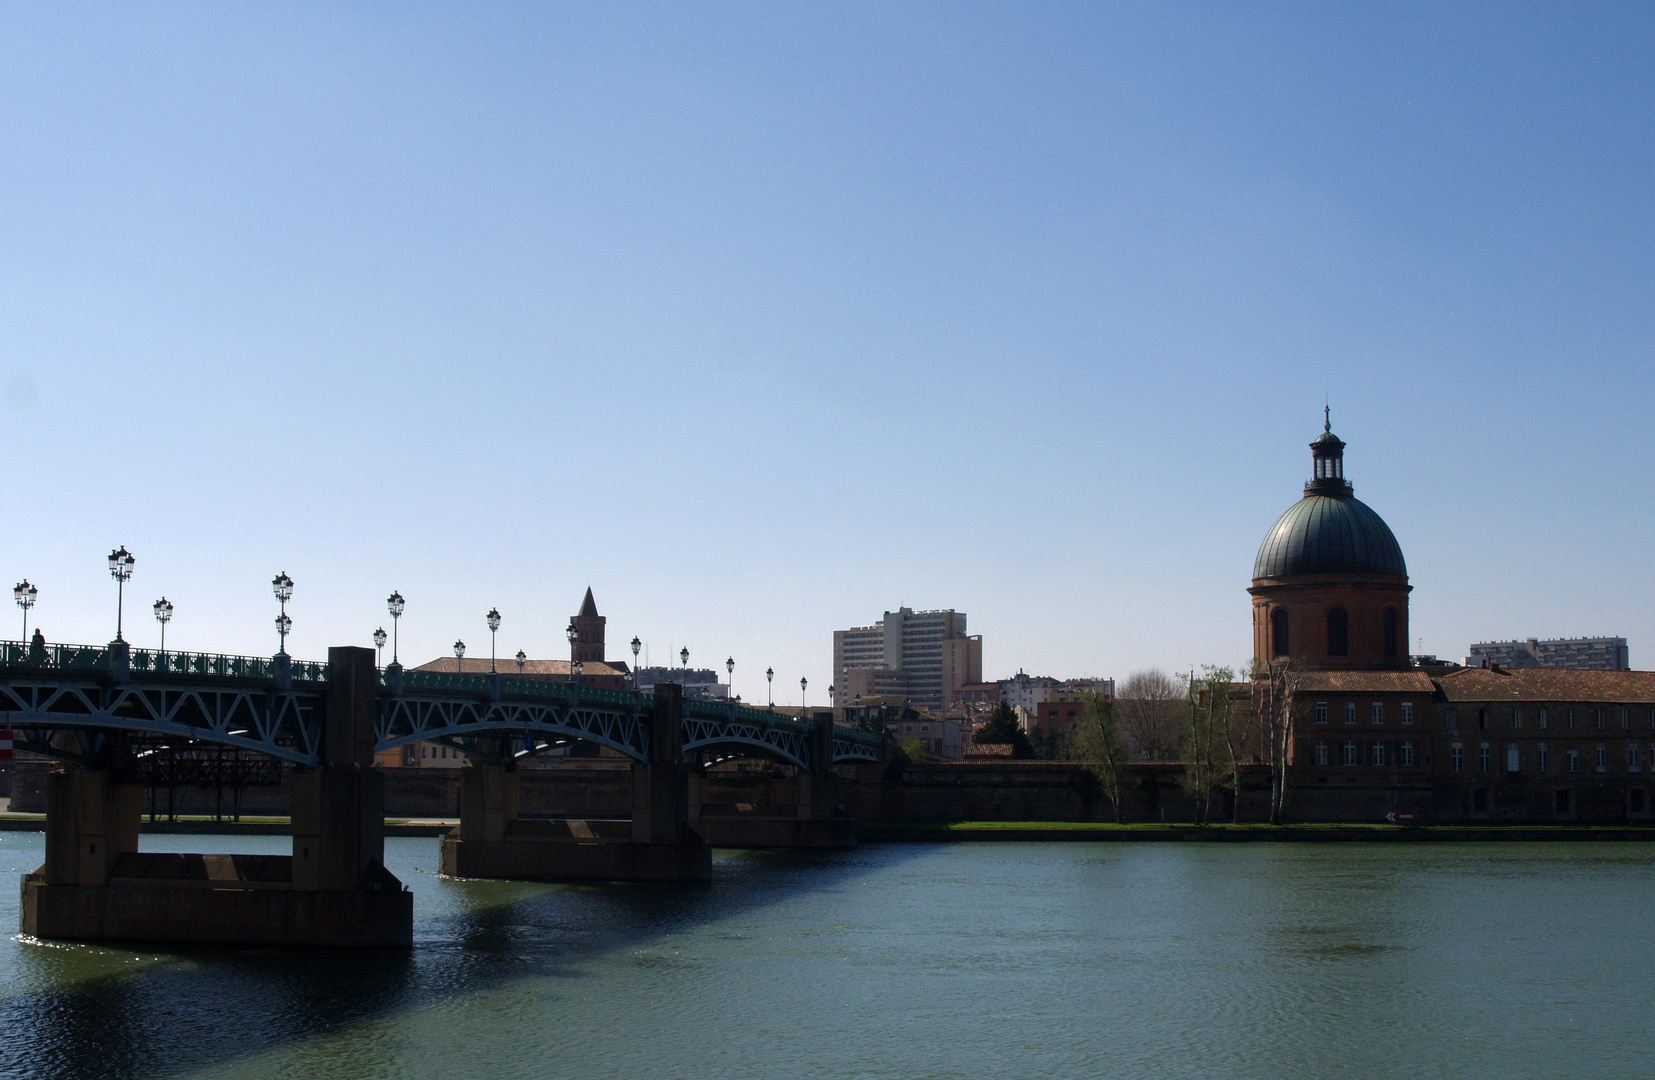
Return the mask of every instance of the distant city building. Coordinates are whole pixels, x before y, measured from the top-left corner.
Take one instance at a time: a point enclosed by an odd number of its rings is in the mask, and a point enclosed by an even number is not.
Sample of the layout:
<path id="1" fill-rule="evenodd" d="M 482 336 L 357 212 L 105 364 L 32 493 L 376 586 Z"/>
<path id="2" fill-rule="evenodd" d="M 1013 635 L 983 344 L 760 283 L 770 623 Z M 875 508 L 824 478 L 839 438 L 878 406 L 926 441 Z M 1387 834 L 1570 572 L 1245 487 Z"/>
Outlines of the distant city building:
<path id="1" fill-rule="evenodd" d="M 682 667 L 639 667 L 635 673 L 638 690 L 649 694 L 657 684 L 675 683 L 681 686 L 686 697 L 706 699 L 728 699 L 730 688 L 727 684 L 720 683 L 718 673 L 712 669 L 693 669 Z"/>
<path id="2" fill-rule="evenodd" d="M 879 623 L 833 632 L 833 670 L 840 701 L 853 701 L 856 696 L 906 695 L 914 704 L 943 709 L 952 704 L 960 686 L 981 682 L 982 638 L 966 634 L 966 615 L 952 610 L 918 611 L 902 608 L 895 612 L 886 611 Z"/>
<path id="3" fill-rule="evenodd" d="M 905 710 L 900 718 L 887 720 L 886 731 L 900 742 L 912 739 L 917 740 L 926 753 L 947 760 L 962 760 L 964 756 L 964 742 L 960 723 L 955 720 Z"/>
<path id="4" fill-rule="evenodd" d="M 1471 646 L 1465 664 L 1468 668 L 1497 665 L 1510 668 L 1543 668 L 1589 670 L 1630 670 L 1628 641 L 1623 637 L 1548 639 L 1477 643 Z"/>
<path id="5" fill-rule="evenodd" d="M 956 690 L 955 701 L 973 704 L 996 704 L 1000 699 L 1000 684 L 996 682 L 964 684 Z"/>
<path id="6" fill-rule="evenodd" d="M 1030 676 L 1020 669 L 1016 675 L 999 683 L 999 701 L 1005 703 L 1022 719 L 1032 716 L 1040 704 L 1047 700 L 1053 688 L 1057 686 L 1058 680 L 1050 677 Z"/>
<path id="7" fill-rule="evenodd" d="M 1016 676 L 1000 683 L 1000 700 L 1010 705 L 1024 730 L 1032 731 L 1045 725 L 1045 719 L 1053 715 L 1065 715 L 1062 710 L 1047 709 L 1048 704 L 1074 706 L 1073 713 L 1086 693 L 1100 693 L 1110 700 L 1115 698 L 1115 683 L 1114 679 L 1084 678 L 1062 680 L 1046 677 L 1031 677 L 1020 670 Z"/>

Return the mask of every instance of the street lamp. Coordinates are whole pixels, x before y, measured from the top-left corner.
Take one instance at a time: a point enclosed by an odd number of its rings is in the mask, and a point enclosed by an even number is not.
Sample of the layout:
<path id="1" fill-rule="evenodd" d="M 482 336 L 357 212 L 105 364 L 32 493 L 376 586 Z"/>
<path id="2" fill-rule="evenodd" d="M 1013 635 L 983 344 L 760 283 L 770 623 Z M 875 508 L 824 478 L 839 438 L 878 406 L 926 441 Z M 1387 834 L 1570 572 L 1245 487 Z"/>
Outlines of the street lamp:
<path id="1" fill-rule="evenodd" d="M 111 552 L 108 558 L 108 566 L 112 576 L 118 583 L 117 641 L 122 641 L 122 611 L 124 596 L 124 584 L 132 575 L 135 557 L 123 547 Z"/>
<path id="2" fill-rule="evenodd" d="M 733 657 L 728 657 L 725 664 L 729 681 L 728 689 L 733 700 L 733 671 L 735 664 Z"/>
<path id="3" fill-rule="evenodd" d="M 388 610 L 393 619 L 392 643 L 393 647 L 393 666 L 398 665 L 398 640 L 399 620 L 405 609 L 405 600 L 399 592 L 395 591 L 388 597 Z"/>
<path id="4" fill-rule="evenodd" d="M 519 669 L 519 674 L 522 675 L 524 667 L 527 657 L 525 652 L 520 649 L 516 654 L 515 658 Z"/>
<path id="5" fill-rule="evenodd" d="M 463 659 L 466 649 L 465 643 L 461 640 L 457 640 L 454 644 L 454 652 L 457 659 L 457 673 L 463 673 Z"/>
<path id="6" fill-rule="evenodd" d="M 806 677 L 801 676 L 800 682 L 801 690 L 801 719 L 804 718 L 806 703 L 805 693 L 807 688 L 808 682 Z"/>
<path id="7" fill-rule="evenodd" d="M 160 649 L 161 653 L 165 654 L 165 634 L 166 626 L 173 614 L 174 605 L 164 597 L 154 603 L 153 607 L 154 615 L 160 626 L 161 642 Z"/>
<path id="8" fill-rule="evenodd" d="M 486 617 L 487 624 L 491 634 L 491 673 L 496 673 L 495 656 L 495 635 L 501 623 L 501 615 L 496 608 L 491 608 Z"/>
<path id="9" fill-rule="evenodd" d="M 687 668 L 687 664 L 689 655 L 689 651 L 685 645 L 680 651 L 681 666 Z"/>
<path id="10" fill-rule="evenodd" d="M 23 640 L 26 644 L 28 639 L 27 630 L 27 622 L 29 611 L 35 604 L 39 590 L 25 579 L 14 587 L 14 596 L 17 604 L 23 611 Z"/>
<path id="11" fill-rule="evenodd" d="M 635 635 L 630 644 L 631 650 L 634 657 L 634 662 L 633 667 L 635 672 L 637 667 L 639 654 L 642 644 L 641 640 Z"/>
<path id="12" fill-rule="evenodd" d="M 285 605 L 292 598 L 294 581 L 283 571 L 272 580 L 273 593 L 281 605 L 281 612 L 276 621 L 280 642 L 278 655 L 285 655 L 285 638 L 291 627 L 291 620 L 285 615 Z"/>
<path id="13" fill-rule="evenodd" d="M 388 641 L 388 636 L 381 626 L 374 631 L 372 637 L 376 650 L 376 666 L 382 666 L 382 651 L 384 644 Z"/>
<path id="14" fill-rule="evenodd" d="M 774 673 L 773 668 L 767 667 L 766 673 L 767 685 L 767 707 L 773 709 L 773 685 Z"/>
<path id="15" fill-rule="evenodd" d="M 572 682 L 578 685 L 579 680 L 583 672 L 583 662 L 578 659 L 574 659 L 571 664 Z"/>

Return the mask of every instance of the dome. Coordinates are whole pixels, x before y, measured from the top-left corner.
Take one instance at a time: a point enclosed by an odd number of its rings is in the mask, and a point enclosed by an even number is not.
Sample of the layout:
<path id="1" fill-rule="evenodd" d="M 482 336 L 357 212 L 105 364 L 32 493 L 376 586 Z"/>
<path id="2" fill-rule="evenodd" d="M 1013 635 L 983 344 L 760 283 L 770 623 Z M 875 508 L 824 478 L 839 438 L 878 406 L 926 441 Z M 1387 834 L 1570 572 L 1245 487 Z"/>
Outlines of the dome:
<path id="1" fill-rule="evenodd" d="M 1406 569 L 1402 551 L 1391 530 L 1376 512 L 1350 495 L 1307 494 L 1279 518 L 1266 536 L 1258 552 L 1253 573 L 1254 579 L 1316 574 L 1368 574 L 1406 577 Z"/>

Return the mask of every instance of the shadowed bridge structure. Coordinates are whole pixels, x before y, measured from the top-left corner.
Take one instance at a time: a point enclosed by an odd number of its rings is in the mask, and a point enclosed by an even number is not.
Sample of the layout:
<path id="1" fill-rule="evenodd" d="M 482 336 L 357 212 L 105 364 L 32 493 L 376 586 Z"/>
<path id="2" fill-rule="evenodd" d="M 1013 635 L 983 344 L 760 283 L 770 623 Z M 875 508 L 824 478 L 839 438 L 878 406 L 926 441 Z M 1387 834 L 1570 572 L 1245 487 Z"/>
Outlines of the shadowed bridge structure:
<path id="1" fill-rule="evenodd" d="M 443 743 L 463 753 L 460 826 L 442 841 L 441 869 L 458 876 L 594 880 L 705 880 L 711 876 L 709 842 L 763 842 L 765 836 L 699 816 L 701 778 L 694 757 L 760 756 L 800 770 L 793 839 L 849 837 L 849 821 L 832 822 L 831 772 L 834 762 L 878 762 L 884 736 L 727 702 L 685 699 L 675 684 L 645 694 L 494 673 L 462 674 L 375 667 L 372 649 L 333 648 L 327 662 L 134 649 L 119 640 L 103 647 L 0 642 L 0 725 L 13 729 L 14 746 L 64 763 L 48 777 L 47 862 L 24 880 L 24 932 L 56 937 L 334 944 L 396 944 L 411 940 L 410 896 L 383 866 L 383 773 L 373 768 L 374 753 L 420 742 Z M 293 857 L 142 855 L 136 849 L 143 788 L 135 780 L 142 757 L 182 741 L 262 753 L 292 766 Z M 634 762 L 631 821 L 521 821 L 517 811 L 517 762 L 573 740 L 604 746 Z"/>

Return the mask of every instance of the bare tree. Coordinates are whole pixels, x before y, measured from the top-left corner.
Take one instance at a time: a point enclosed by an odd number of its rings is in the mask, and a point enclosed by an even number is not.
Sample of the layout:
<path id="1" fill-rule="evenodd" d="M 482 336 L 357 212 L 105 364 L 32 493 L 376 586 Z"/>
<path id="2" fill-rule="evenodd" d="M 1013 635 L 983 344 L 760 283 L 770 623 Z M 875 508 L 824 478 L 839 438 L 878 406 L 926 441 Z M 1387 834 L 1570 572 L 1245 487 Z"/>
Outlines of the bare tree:
<path id="1" fill-rule="evenodd" d="M 1121 684 L 1116 709 L 1121 729 L 1131 752 L 1148 761 L 1176 760 L 1183 725 L 1180 706 L 1185 696 L 1185 687 L 1162 670 L 1154 668 L 1134 672 Z"/>
<path id="2" fill-rule="evenodd" d="M 1256 663 L 1253 682 L 1255 710 L 1265 742 L 1265 762 L 1269 769 L 1271 781 L 1270 820 L 1272 824 L 1282 824 L 1289 785 L 1290 753 L 1295 734 L 1295 699 L 1304 669 L 1291 657 Z"/>

